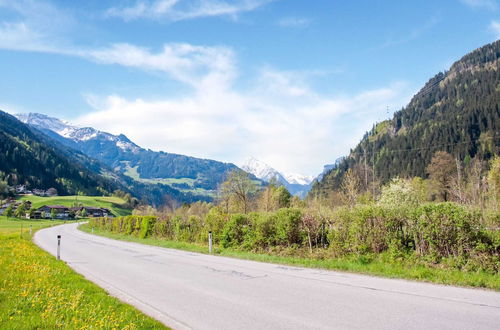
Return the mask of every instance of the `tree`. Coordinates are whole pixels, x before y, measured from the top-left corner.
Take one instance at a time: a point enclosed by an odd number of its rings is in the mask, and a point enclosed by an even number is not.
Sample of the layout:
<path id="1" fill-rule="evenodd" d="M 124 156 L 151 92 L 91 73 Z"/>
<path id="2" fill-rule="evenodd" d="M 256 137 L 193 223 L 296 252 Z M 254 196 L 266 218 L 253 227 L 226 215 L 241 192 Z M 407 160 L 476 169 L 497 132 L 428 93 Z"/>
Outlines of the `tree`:
<path id="1" fill-rule="evenodd" d="M 228 203 L 227 207 L 229 207 L 229 203 L 234 202 L 236 207 L 246 214 L 249 210 L 252 195 L 257 191 L 257 185 L 250 179 L 249 174 L 239 168 L 230 172 L 227 177 L 227 180 L 221 184 L 220 191 L 221 199 L 227 203 Z"/>
<path id="2" fill-rule="evenodd" d="M 416 207 L 420 202 L 419 198 L 418 193 L 414 188 L 411 181 L 402 179 L 396 177 L 388 184 L 382 187 L 382 191 L 381 196 L 378 202 L 380 204 L 386 206 L 399 208 L 405 206 Z"/>
<path id="3" fill-rule="evenodd" d="M 308 237 L 308 242 L 310 253 L 312 253 L 312 240 L 316 238 L 319 229 L 321 225 L 319 219 L 318 221 L 318 217 L 311 213 L 306 213 L 302 215 L 301 222 L 302 227 L 304 228 L 307 233 Z"/>
<path id="4" fill-rule="evenodd" d="M 292 197 L 288 190 L 282 185 L 278 185 L 272 182 L 264 189 L 263 189 L 259 196 L 258 203 L 259 209 L 266 212 L 274 211 L 278 209 L 288 207 L 290 206 Z"/>
<path id="5" fill-rule="evenodd" d="M 449 197 L 449 191 L 452 179 L 456 172 L 457 171 L 455 159 L 448 153 L 444 151 L 437 151 L 432 158 L 430 163 L 427 167 L 427 172 L 435 187 L 439 196 L 440 196 L 443 201 L 448 201 Z"/>
<path id="6" fill-rule="evenodd" d="M 15 216 L 19 218 L 24 217 L 25 217 L 26 209 L 25 203 L 23 201 L 18 207 L 15 213 Z"/>
<path id="7" fill-rule="evenodd" d="M 494 210 L 497 211 L 498 209 L 498 201 L 500 198 L 500 158 L 498 156 L 491 160 L 490 169 L 487 176 L 488 188 L 491 202 L 492 200 Z"/>
<path id="8" fill-rule="evenodd" d="M 80 215 L 82 218 L 88 217 L 87 216 L 87 211 L 85 207 L 81 210 Z"/>
<path id="9" fill-rule="evenodd" d="M 8 217 L 12 217 L 13 215 L 13 209 L 12 204 L 8 206 L 5 211 L 5 216 Z"/>
<path id="10" fill-rule="evenodd" d="M 9 194 L 9 185 L 8 187 L 7 182 L 0 180 L 0 198 L 4 198 L 8 196 Z"/>
<path id="11" fill-rule="evenodd" d="M 344 177 L 342 182 L 341 189 L 344 194 L 344 198 L 345 198 L 348 205 L 352 207 L 356 204 L 357 199 L 359 191 L 359 187 L 360 185 L 359 180 L 357 176 L 352 169 L 348 169 Z"/>
<path id="12" fill-rule="evenodd" d="M 51 215 L 51 219 L 55 219 L 57 215 L 57 213 L 55 209 L 53 208 L 52 207 L 50 214 Z"/>

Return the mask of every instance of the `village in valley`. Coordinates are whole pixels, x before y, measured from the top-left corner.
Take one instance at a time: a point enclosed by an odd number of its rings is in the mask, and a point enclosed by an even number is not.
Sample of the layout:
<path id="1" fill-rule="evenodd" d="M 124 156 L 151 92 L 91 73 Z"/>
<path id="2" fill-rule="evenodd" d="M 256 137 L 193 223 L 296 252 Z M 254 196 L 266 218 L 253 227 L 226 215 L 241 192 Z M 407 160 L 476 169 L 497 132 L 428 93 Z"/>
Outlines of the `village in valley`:
<path id="1" fill-rule="evenodd" d="M 48 201 L 53 200 L 49 197 L 57 197 L 57 189 L 51 188 L 46 190 L 40 189 L 35 189 L 29 190 L 23 185 L 18 185 L 12 192 L 14 196 L 9 197 L 4 200 L 0 200 L 0 216 L 23 218 L 30 219 L 51 219 L 68 220 L 91 217 L 114 217 L 112 211 L 107 208 L 84 205 L 82 202 L 75 201 L 72 206 L 56 205 L 52 205 L 48 203 L 41 206 L 35 207 L 30 199 L 30 195 L 37 199 L 47 197 Z M 18 198 L 23 197 L 22 200 Z"/>

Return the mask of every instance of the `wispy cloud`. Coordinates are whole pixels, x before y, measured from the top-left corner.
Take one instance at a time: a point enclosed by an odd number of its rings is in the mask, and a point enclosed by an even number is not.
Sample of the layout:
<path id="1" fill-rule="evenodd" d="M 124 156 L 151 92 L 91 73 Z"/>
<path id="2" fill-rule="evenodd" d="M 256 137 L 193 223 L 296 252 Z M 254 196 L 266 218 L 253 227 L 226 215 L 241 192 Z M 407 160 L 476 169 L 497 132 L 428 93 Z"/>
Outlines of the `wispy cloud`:
<path id="1" fill-rule="evenodd" d="M 217 86 L 220 88 L 231 83 L 236 74 L 233 52 L 231 48 L 222 46 L 201 46 L 184 43 L 172 43 L 170 44 L 165 44 L 160 52 L 155 53 L 145 48 L 138 47 L 130 44 L 115 44 L 109 47 L 96 50 L 81 51 L 79 55 L 104 64 L 115 64 L 140 69 L 146 71 L 161 72 L 180 82 L 184 83 L 196 88 L 210 88 L 210 86 Z"/>
<path id="2" fill-rule="evenodd" d="M 389 38 L 383 43 L 371 49 L 375 49 L 375 50 L 387 48 L 395 45 L 404 44 L 417 39 L 429 31 L 440 22 L 440 18 L 437 16 L 433 16 L 432 18 L 423 24 L 411 30 L 406 36 L 399 38 Z"/>
<path id="3" fill-rule="evenodd" d="M 500 39 L 500 22 L 495 20 L 492 20 L 490 24 L 490 29 L 495 35 L 495 37 L 496 39 Z"/>
<path id="4" fill-rule="evenodd" d="M 471 7 L 476 8 L 484 8 L 490 10 L 495 10 L 499 7 L 496 0 L 459 0 L 463 3 Z"/>
<path id="5" fill-rule="evenodd" d="M 299 17 L 286 17 L 277 21 L 277 25 L 281 26 L 282 27 L 303 28 L 308 26 L 311 22 L 311 20 L 307 18 Z"/>
<path id="6" fill-rule="evenodd" d="M 229 1 L 215 0 L 139 0 L 133 6 L 127 7 L 112 7 L 106 11 L 106 16 L 111 17 L 119 17 L 126 21 L 141 19 L 148 19 L 172 21 L 178 21 L 206 17 L 225 16 L 235 18 L 241 13 L 252 11 L 266 4 L 276 0 L 235 0 Z"/>
<path id="7" fill-rule="evenodd" d="M 70 33 L 75 23 L 71 16 L 67 15 L 56 7 L 46 2 L 41 1 L 37 2 L 26 0 L 10 1 L 0 0 L 0 8 L 6 12 L 14 13 L 16 17 L 0 23 L 0 48 L 16 50 L 54 52 L 63 52 L 62 45 L 66 43 L 65 34 Z"/>

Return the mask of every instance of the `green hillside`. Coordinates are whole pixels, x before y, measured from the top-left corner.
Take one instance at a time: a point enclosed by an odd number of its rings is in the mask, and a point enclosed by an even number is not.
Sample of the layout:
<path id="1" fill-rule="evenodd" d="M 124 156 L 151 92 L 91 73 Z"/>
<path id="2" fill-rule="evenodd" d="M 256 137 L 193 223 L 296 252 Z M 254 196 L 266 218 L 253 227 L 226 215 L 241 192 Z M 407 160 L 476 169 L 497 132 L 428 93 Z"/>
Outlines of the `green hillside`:
<path id="1" fill-rule="evenodd" d="M 349 168 L 359 177 L 364 190 L 371 190 L 373 183 L 378 186 L 387 182 L 394 177 L 417 177 L 426 178 L 428 174 L 426 169 L 436 151 L 444 151 L 467 165 L 474 158 L 485 161 L 500 153 L 500 40 L 469 53 L 451 66 L 449 71 L 437 74 L 417 93 L 406 107 L 395 113 L 392 119 L 376 124 L 373 128 L 351 152 L 348 156 L 313 186 L 309 196 L 325 196 L 339 188 L 346 172 Z"/>
<path id="2" fill-rule="evenodd" d="M 100 175 L 105 171 L 100 165 L 82 154 L 75 153 L 54 141 L 48 139 L 44 134 L 32 129 L 7 113 L 0 111 L 0 181 L 4 181 L 11 186 L 23 184 L 30 188 L 47 189 L 52 187 L 56 189 L 60 195 L 78 194 L 91 195 L 102 195 L 111 194 L 114 190 L 122 188 L 121 184 L 114 179 Z"/>
<path id="3" fill-rule="evenodd" d="M 19 199 L 22 200 L 28 200 L 32 202 L 32 207 L 38 208 L 44 205 L 55 205 L 72 206 L 76 203 L 81 203 L 86 206 L 97 207 L 102 207 L 110 209 L 115 216 L 121 216 L 130 215 L 132 210 L 124 207 L 125 202 L 123 199 L 116 197 L 88 196 L 62 196 L 50 197 L 28 196 L 24 196 Z"/>

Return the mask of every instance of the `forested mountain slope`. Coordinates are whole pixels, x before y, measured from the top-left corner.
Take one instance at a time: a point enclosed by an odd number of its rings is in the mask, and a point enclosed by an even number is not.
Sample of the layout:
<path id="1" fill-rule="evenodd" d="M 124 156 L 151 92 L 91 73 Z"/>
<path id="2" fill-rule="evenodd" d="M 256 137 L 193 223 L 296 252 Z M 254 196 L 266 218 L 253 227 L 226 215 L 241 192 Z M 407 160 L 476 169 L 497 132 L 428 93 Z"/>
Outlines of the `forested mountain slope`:
<path id="1" fill-rule="evenodd" d="M 96 174 L 102 169 L 98 163 L 83 156 L 58 147 L 47 139 L 43 134 L 32 129 L 7 113 L 0 111 L 0 180 L 6 180 L 10 185 L 25 184 L 30 188 L 47 189 L 51 187 L 56 188 L 60 194 L 76 194 L 99 195 L 111 193 L 116 189 L 121 188 L 121 184 L 109 173 Z"/>
<path id="2" fill-rule="evenodd" d="M 415 95 L 407 106 L 394 114 L 392 119 L 376 124 L 372 130 L 366 134 L 362 140 L 341 163 L 325 174 L 321 181 L 315 183 L 309 196 L 323 196 L 340 187 L 344 175 L 349 168 L 357 171 L 363 184 L 368 185 L 372 183 L 383 184 L 395 176 L 406 177 L 418 176 L 423 178 L 427 176 L 426 169 L 435 151 L 446 151 L 459 160 L 467 160 L 476 157 L 483 160 L 487 160 L 500 153 L 500 40 L 471 52 L 452 65 L 449 71 L 437 74 Z"/>

